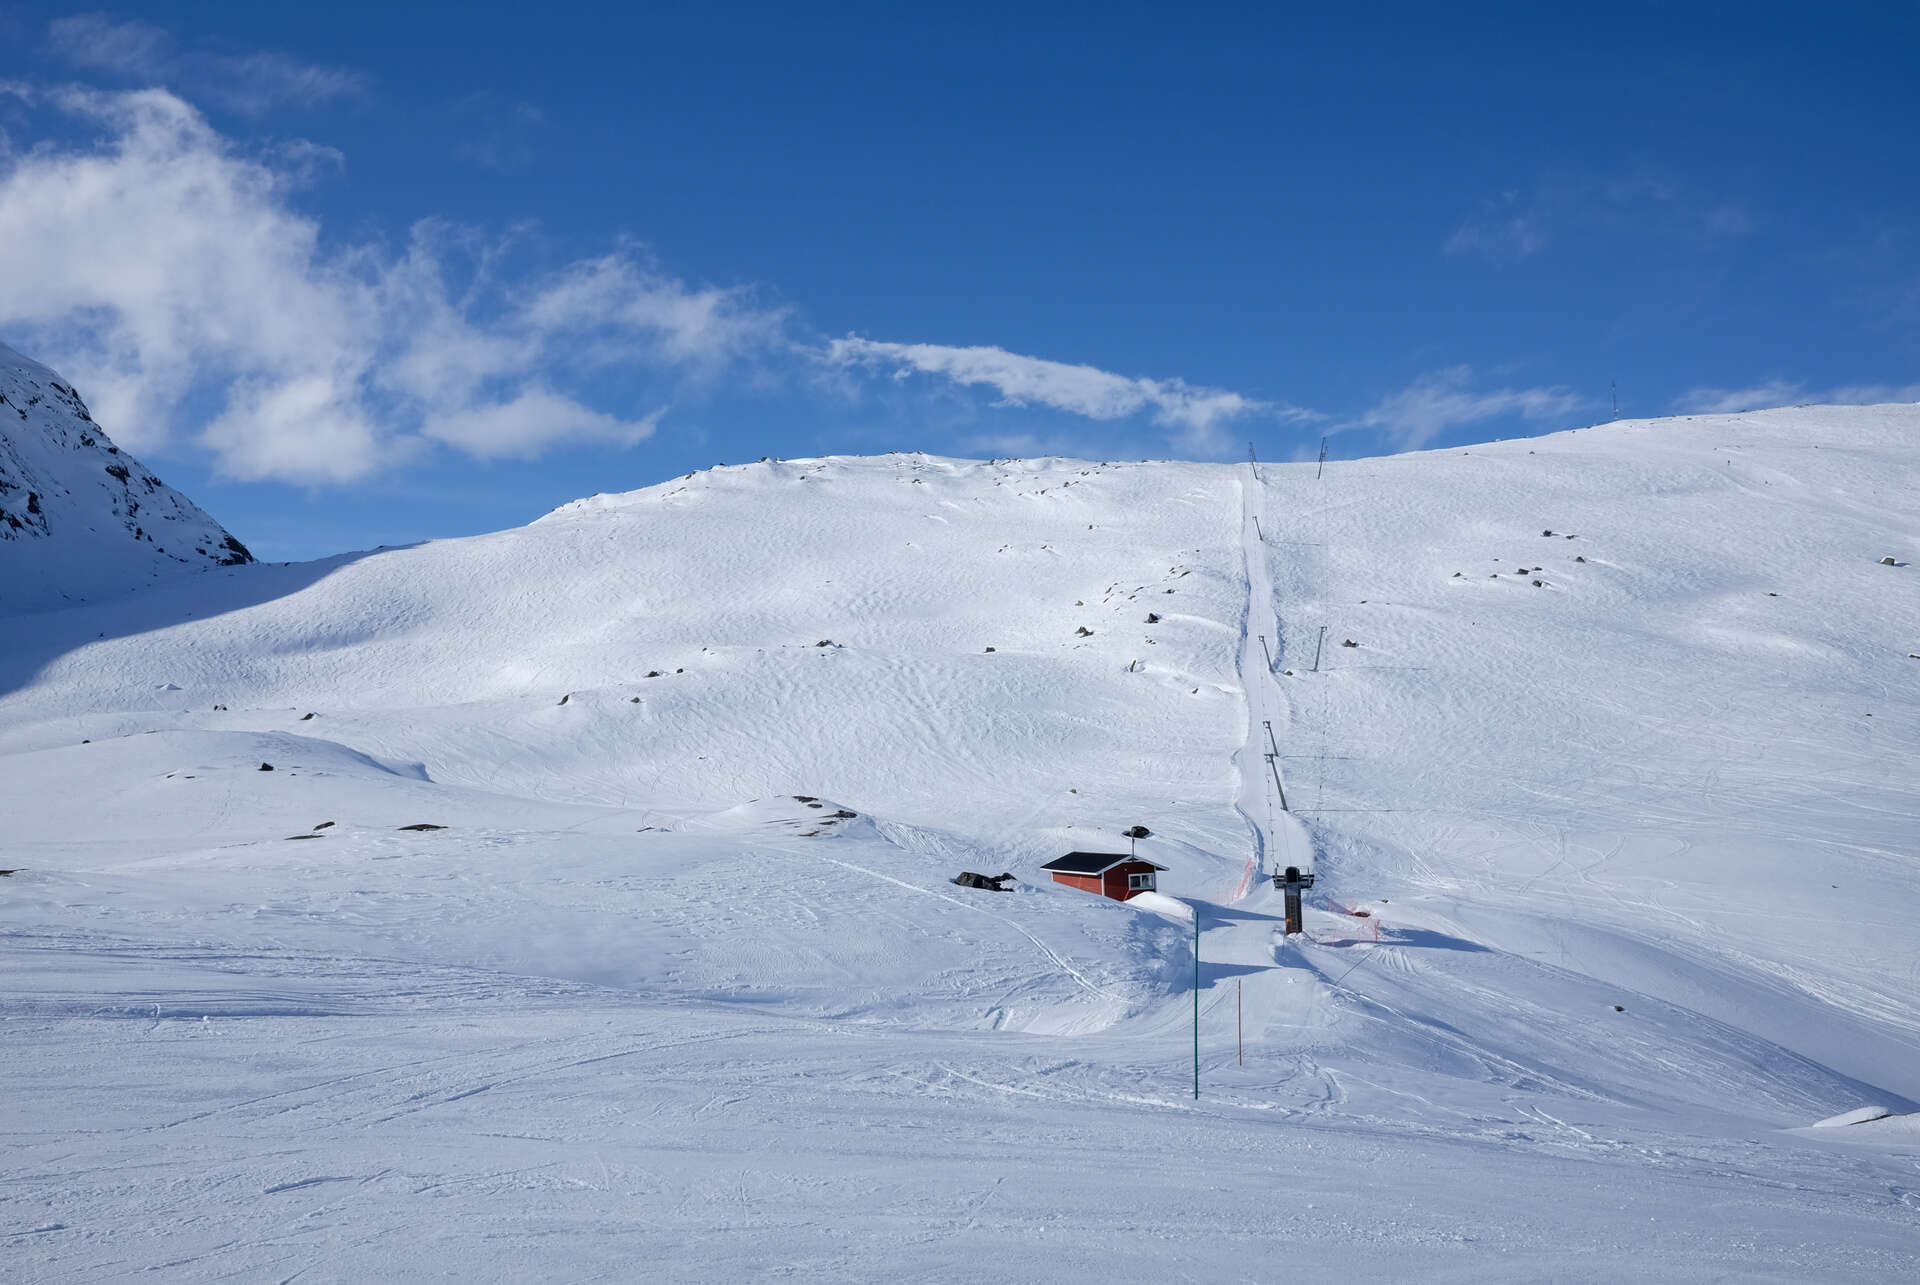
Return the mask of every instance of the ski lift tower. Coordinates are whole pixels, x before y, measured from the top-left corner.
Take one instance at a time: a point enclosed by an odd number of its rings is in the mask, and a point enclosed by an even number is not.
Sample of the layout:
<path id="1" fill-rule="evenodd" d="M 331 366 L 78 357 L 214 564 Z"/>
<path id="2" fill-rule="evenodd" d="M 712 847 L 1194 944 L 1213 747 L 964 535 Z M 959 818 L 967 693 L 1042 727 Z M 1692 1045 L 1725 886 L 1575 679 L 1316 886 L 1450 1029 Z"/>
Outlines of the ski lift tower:
<path id="1" fill-rule="evenodd" d="M 1301 898 L 1302 891 L 1313 886 L 1316 877 L 1311 871 L 1303 875 L 1297 867 L 1288 866 L 1284 872 L 1273 876 L 1274 887 L 1285 894 L 1285 920 L 1284 935 L 1291 935 L 1303 932 L 1303 920 Z"/>

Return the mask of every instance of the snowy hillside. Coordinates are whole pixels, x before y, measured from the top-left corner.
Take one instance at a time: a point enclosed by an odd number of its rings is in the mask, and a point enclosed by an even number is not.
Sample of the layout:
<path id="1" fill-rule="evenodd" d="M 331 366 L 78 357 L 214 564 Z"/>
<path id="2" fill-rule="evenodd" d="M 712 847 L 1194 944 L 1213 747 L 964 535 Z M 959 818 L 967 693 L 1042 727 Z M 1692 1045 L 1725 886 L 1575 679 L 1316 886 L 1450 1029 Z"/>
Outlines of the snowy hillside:
<path id="1" fill-rule="evenodd" d="M 1920 834 L 1920 407 L 1892 405 L 1626 423 L 1531 440 L 1315 467 L 882 458 L 759 462 L 569 505 L 524 529 L 299 565 L 225 567 L 106 602 L 9 619 L 0 665 L 0 1034 L 8 1044 L 9 1250 L 38 1277 L 608 1276 L 1007 1279 L 1267 1278 L 1280 1266 L 1371 1279 L 1903 1279 L 1919 1272 Z M 1135 824 L 1173 902 L 1118 904 L 1049 883 L 1039 867 L 1069 849 L 1115 850 Z M 1270 874 L 1289 863 L 1315 870 L 1304 937 L 1281 940 Z M 960 870 L 1019 876 L 1010 895 L 953 886 Z M 1200 1098 L 1193 1098 L 1196 925 Z"/>
<path id="2" fill-rule="evenodd" d="M 253 561 L 248 551 L 209 516 L 122 451 L 92 419 L 76 391 L 50 371 L 0 343 L 0 612 L 28 610 L 98 599 L 156 583 L 185 569 L 239 565 Z"/>

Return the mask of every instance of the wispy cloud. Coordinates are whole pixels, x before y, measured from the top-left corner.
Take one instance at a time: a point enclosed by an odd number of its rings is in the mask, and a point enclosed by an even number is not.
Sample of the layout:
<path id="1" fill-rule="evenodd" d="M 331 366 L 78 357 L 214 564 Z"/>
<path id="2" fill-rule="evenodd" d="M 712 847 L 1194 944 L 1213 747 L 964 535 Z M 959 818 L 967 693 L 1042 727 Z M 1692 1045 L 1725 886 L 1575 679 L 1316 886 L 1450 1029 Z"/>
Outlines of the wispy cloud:
<path id="1" fill-rule="evenodd" d="M 1483 200 L 1442 244 L 1446 254 L 1477 254 L 1496 262 L 1517 262 L 1542 252 L 1558 238 L 1588 234 L 1603 226 L 1637 221 L 1706 243 L 1720 243 L 1743 237 L 1755 230 L 1759 220 L 1743 201 L 1722 197 L 1706 197 L 1654 175 L 1635 173 L 1604 180 L 1549 180 L 1527 191 L 1508 190 Z"/>
<path id="2" fill-rule="evenodd" d="M 426 436 L 454 445 L 478 457 L 531 457 L 559 442 L 587 440 L 632 447 L 652 435 L 666 410 L 664 406 L 637 420 L 629 421 L 589 409 L 567 397 L 537 384 L 525 388 L 509 401 L 472 405 L 449 414 L 430 413 L 422 429 Z"/>
<path id="3" fill-rule="evenodd" d="M 1445 249 L 1450 254 L 1476 252 L 1496 260 L 1514 260 L 1527 258 L 1543 249 L 1548 243 L 1545 213 L 1536 207 L 1520 207 L 1518 192 L 1508 192 L 1485 203 L 1478 214 L 1461 225 L 1446 242 Z"/>
<path id="4" fill-rule="evenodd" d="M 965 386 L 988 387 L 999 393 L 1002 406 L 1042 406 L 1102 422 L 1144 414 L 1172 433 L 1177 446 L 1200 453 L 1217 453 L 1226 447 L 1226 425 L 1255 414 L 1301 423 L 1324 418 L 1314 411 L 1257 400 L 1227 390 L 1191 385 L 1179 378 L 1157 379 L 1120 375 L 1087 365 L 1071 364 L 1012 353 L 997 347 L 890 343 L 851 337 L 830 342 L 825 359 L 836 367 L 864 366 L 891 369 L 897 379 L 925 373 Z"/>
<path id="5" fill-rule="evenodd" d="M 1843 386 L 1812 390 L 1802 382 L 1773 379 L 1745 388 L 1736 389 L 1703 387 L 1690 390 L 1674 402 L 1676 413 L 1704 414 L 1731 413 L 1803 404 L 1856 405 L 1920 402 L 1920 383 L 1901 385 L 1886 384 Z"/>
<path id="6" fill-rule="evenodd" d="M 545 123 L 545 114 L 535 105 L 522 101 L 504 102 L 493 94 L 477 94 L 455 104 L 454 113 L 474 133 L 454 146 L 455 157 L 481 168 L 501 173 L 516 173 L 530 167 L 535 159 L 534 136 Z"/>
<path id="7" fill-rule="evenodd" d="M 960 441 L 959 448 L 972 454 L 989 455 L 994 458 L 1036 458 L 1057 457 L 1083 459 L 1109 459 L 1115 456 L 1112 443 L 1101 443 L 1070 435 L 1023 433 L 976 433 Z"/>
<path id="8" fill-rule="evenodd" d="M 1401 390 L 1386 397 L 1348 426 L 1381 430 L 1399 450 L 1419 449 L 1448 428 L 1514 415 L 1536 422 L 1569 418 L 1590 405 L 1587 400 L 1562 387 L 1503 388 L 1487 390 L 1473 388 L 1472 368 L 1460 365 L 1425 374 Z"/>
<path id="9" fill-rule="evenodd" d="M 312 107 L 368 97 L 366 78 L 351 71 L 301 62 L 274 52 L 228 52 L 202 44 L 184 46 L 164 29 L 137 20 L 117 20 L 98 12 L 57 19 L 48 26 L 48 39 L 56 53 L 75 66 L 191 93 L 193 97 L 239 113 L 258 115 L 282 106 Z"/>
<path id="10" fill-rule="evenodd" d="M 557 375 L 651 371 L 671 388 L 781 341 L 785 311 L 761 306 L 748 291 L 691 285 L 666 273 L 633 245 L 504 284 L 494 268 L 511 243 L 441 222 L 421 222 L 398 255 L 369 244 L 329 249 L 318 224 L 289 204 L 305 169 L 301 153 L 245 154 L 181 99 L 161 89 L 118 94 L 68 90 L 47 97 L 46 105 L 96 127 L 97 145 L 46 146 L 0 158 L 0 332 L 20 337 L 79 385 L 108 429 L 132 448 L 156 447 L 200 424 L 197 436 L 231 476 L 317 483 L 359 478 L 441 443 L 480 456 L 524 456 L 572 439 L 631 444 L 651 433 L 663 410 L 589 406 L 555 388 Z"/>

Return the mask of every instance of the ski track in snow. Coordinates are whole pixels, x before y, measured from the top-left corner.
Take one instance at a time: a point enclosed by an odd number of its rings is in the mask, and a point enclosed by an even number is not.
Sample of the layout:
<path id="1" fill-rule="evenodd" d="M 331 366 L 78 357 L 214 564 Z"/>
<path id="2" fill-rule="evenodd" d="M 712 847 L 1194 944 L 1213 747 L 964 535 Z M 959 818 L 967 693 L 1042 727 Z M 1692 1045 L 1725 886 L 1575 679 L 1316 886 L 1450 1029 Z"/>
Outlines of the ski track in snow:
<path id="1" fill-rule="evenodd" d="M 9 617 L 0 677 L 0 819 L 0 1030 L 12 1086 L 0 1106 L 0 1230 L 17 1280 L 539 1278 L 1234 1279 L 1293 1269 L 1393 1279 L 1906 1279 L 1920 1273 L 1920 1146 L 1901 1120 L 1802 1130 L 1861 1104 L 1912 1112 L 1920 1092 L 1920 868 L 1914 864 L 1920 596 L 1881 550 L 1912 560 L 1920 409 L 1892 407 L 1705 417 L 1313 468 L 890 458 L 763 462 L 570 505 L 525 529 L 296 567 L 226 567 L 90 606 Z M 1144 821 L 1164 889 L 1199 911 L 1201 1101 L 1191 1099 L 1192 924 L 1048 884 L 1039 863 Z M 1282 941 L 1275 868 L 1316 869 L 1304 937 Z M 1021 877 L 1007 895 L 954 887 L 961 868 Z M 1277 808 L 1265 723 L 1293 812 Z"/>

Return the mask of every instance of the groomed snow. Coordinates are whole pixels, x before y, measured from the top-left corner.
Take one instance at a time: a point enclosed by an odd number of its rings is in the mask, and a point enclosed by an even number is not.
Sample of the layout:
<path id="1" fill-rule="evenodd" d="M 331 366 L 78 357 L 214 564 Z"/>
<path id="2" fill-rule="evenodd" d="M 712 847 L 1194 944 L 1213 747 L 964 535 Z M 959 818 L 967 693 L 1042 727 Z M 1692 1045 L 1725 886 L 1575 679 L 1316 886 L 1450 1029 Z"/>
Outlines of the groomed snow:
<path id="1" fill-rule="evenodd" d="M 1920 647 L 1919 407 L 1871 407 L 1646 422 L 1327 468 L 877 457 L 763 462 L 570 505 L 522 530 L 289 566 L 221 568 L 116 601 L 8 619 L 0 672 L 0 990 L 7 1254 L 24 1279 L 632 1278 L 1244 1279 L 1893 1280 L 1920 1275 L 1918 1144 L 1836 1145 L 1872 1126 L 1804 1128 L 1867 1101 L 1911 1113 L 1920 1094 L 1920 866 L 1915 856 Z M 1199 911 L 1201 1099 L 1192 1098 L 1191 921 L 1052 885 L 1039 865 L 1073 847 L 1116 851 L 1137 823 L 1165 894 Z M 1313 868 L 1306 937 L 1277 942 L 1276 865 Z M 961 869 L 1020 877 L 1008 895 L 951 885 Z"/>

